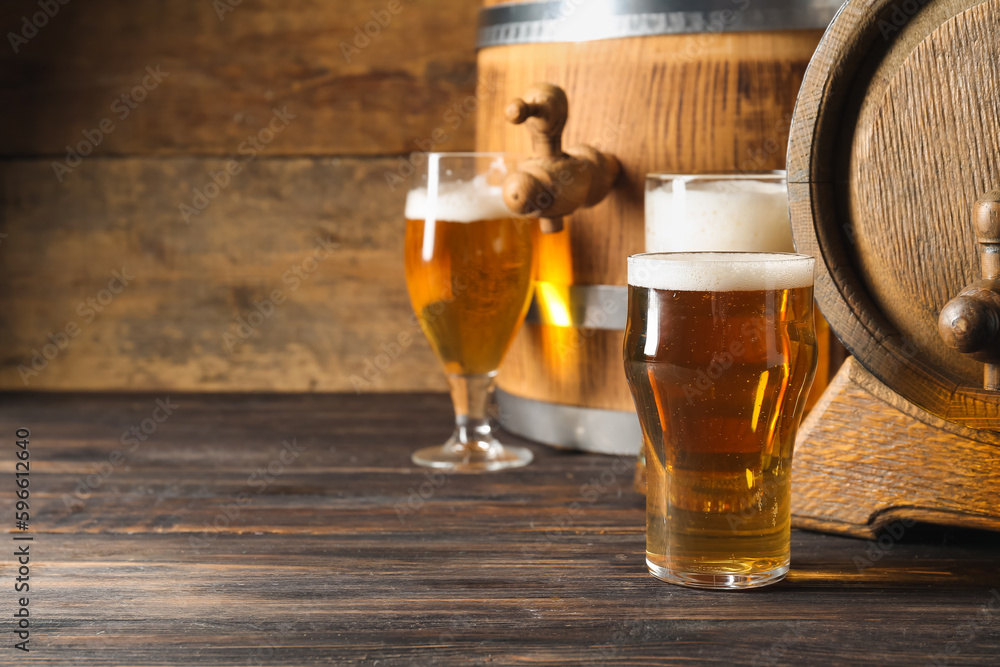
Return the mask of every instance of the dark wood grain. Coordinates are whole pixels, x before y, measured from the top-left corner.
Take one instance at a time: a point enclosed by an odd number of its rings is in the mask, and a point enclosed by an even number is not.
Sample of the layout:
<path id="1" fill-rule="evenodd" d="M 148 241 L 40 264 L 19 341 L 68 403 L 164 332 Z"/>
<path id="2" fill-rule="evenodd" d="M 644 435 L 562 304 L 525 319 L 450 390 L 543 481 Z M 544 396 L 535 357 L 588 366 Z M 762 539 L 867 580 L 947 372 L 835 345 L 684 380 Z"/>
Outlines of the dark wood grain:
<path id="1" fill-rule="evenodd" d="M 76 145 L 105 118 L 115 126 L 94 152 L 103 155 L 233 155 L 247 138 L 265 126 L 274 108 L 286 107 L 297 117 L 271 146 L 271 153 L 290 155 L 383 155 L 416 151 L 415 141 L 429 139 L 436 128 L 441 128 L 439 150 L 468 150 L 472 146 L 473 123 L 451 124 L 452 108 L 474 95 L 476 82 L 474 41 L 477 0 L 436 0 L 432 3 L 409 0 L 341 0 L 333 4 L 322 0 L 156 0 L 139 3 L 117 0 L 60 3 L 58 13 L 15 53 L 7 33 L 23 31 L 22 19 L 39 11 L 37 0 L 16 0 L 0 5 L 0 25 L 5 36 L 0 54 L 0 125 L 9 129 L 0 136 L 0 155 L 65 157 L 67 144 Z M 169 74 L 131 110 L 119 100 L 143 82 L 148 65 Z"/>
<path id="2" fill-rule="evenodd" d="M 355 391 L 444 389 L 443 373 L 413 317 L 402 273 L 405 185 L 389 188 L 384 179 L 399 163 L 389 158 L 309 158 L 263 159 L 239 163 L 240 170 L 207 206 L 185 218 L 180 205 L 189 205 L 230 162 L 212 158 L 93 158 L 59 184 L 44 159 L 0 162 L 0 231 L 7 235 L 0 242 L 0 342 L 0 387 L 12 389 L 215 391 Z M 113 272 L 124 270 L 133 278 L 118 294 L 106 293 Z M 78 330 L 60 350 L 50 347 L 72 322 Z M 317 245 L 319 238 L 330 242 L 329 254 Z M 278 289 L 284 302 L 269 305 Z"/>
<path id="3" fill-rule="evenodd" d="M 2 648 L 4 664 L 146 665 L 347 664 L 669 664 L 785 665 L 790 664 L 923 664 L 940 655 L 950 665 L 991 664 L 1000 648 L 1000 612 L 981 613 L 1000 584 L 996 537 L 912 529 L 870 560 L 871 542 L 794 531 L 792 571 L 785 582 L 756 592 L 727 594 L 663 585 L 645 573 L 642 499 L 631 491 L 631 460 L 557 452 L 531 445 L 537 461 L 521 471 L 482 476 L 434 477 L 408 463 L 413 448 L 445 439 L 451 427 L 448 399 L 442 395 L 171 395 L 172 414 L 82 499 L 64 501 L 122 445 L 121 434 L 151 415 L 159 395 L 0 395 L 0 432 L 31 428 L 34 554 L 32 653 L 24 657 Z M 260 493 L 249 477 L 275 460 L 288 438 L 303 449 Z M 230 520 L 217 520 L 242 492 L 251 497 Z M 408 496 L 426 482 L 432 491 L 408 508 Z M 8 581 L 13 565 L 6 557 L 0 575 Z"/>
<path id="4" fill-rule="evenodd" d="M 411 318 L 402 272 L 402 236 L 408 153 L 422 149 L 467 150 L 473 148 L 473 112 L 453 109 L 475 98 L 475 0 L 410 1 L 222 0 L 43 2 L 57 10 L 36 33 L 22 24 L 41 11 L 38 0 L 17 0 L 0 5 L 4 42 L 0 58 L 0 184 L 0 388 L 54 390 L 310 391 L 435 390 L 445 387 L 438 363 Z M 229 346 L 225 339 L 277 288 L 288 300 L 248 336 Z M 339 252 L 301 283 L 285 273 L 307 260 L 316 237 L 332 238 Z M 99 314 L 87 305 L 124 266 L 136 279 Z M 65 172 L 66 145 L 84 141 L 86 132 L 101 141 L 91 154 Z M 246 141 L 269 126 L 276 108 L 293 116 L 279 133 L 260 135 L 259 150 Z M 57 354 L 34 358 L 72 323 L 80 332 Z M 120 99 L 145 79 L 150 86 L 132 109 Z M 228 184 L 212 199 L 213 173 Z M 231 177 L 224 172 L 231 156 L 243 170 Z M 345 55 L 341 45 L 356 41 L 368 46 Z M 104 120 L 115 128 L 105 135 L 94 134 Z M 384 357 L 401 344 L 410 340 L 400 356 Z M 151 79 L 146 67 L 161 71 L 163 80 Z M 11 47 L 10 33 L 29 36 Z M 372 29 L 375 17 L 389 23 Z"/>

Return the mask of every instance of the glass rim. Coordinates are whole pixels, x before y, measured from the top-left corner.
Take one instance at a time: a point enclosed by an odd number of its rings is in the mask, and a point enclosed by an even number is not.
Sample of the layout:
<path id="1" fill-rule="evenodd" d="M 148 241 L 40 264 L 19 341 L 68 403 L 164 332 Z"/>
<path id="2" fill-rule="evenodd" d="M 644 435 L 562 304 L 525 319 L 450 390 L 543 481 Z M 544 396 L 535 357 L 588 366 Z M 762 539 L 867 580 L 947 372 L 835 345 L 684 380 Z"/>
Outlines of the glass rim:
<path id="1" fill-rule="evenodd" d="M 472 151 L 438 152 L 431 151 L 426 153 L 426 157 L 439 159 L 443 158 L 480 157 L 492 157 L 519 156 L 519 153 L 502 151 L 482 151 L 484 152 Z"/>
<path id="2" fill-rule="evenodd" d="M 659 259 L 665 261 L 675 261 L 682 262 L 687 258 L 694 256 L 707 258 L 694 260 L 701 264 L 708 262 L 721 263 L 745 263 L 767 261 L 787 262 L 792 261 L 817 260 L 814 256 L 803 253 L 791 252 L 747 251 L 734 250 L 730 251 L 707 251 L 668 251 L 636 253 L 628 256 L 628 260 L 637 259 Z M 706 259 L 712 255 L 720 256 L 718 260 Z"/>
<path id="3" fill-rule="evenodd" d="M 728 171 L 693 173 L 647 173 L 646 182 L 652 181 L 663 182 L 677 180 L 691 181 L 704 180 L 787 180 L 787 170 L 763 170 L 761 171 L 740 171 L 726 172 Z"/>
<path id="4" fill-rule="evenodd" d="M 695 251 L 691 252 L 658 252 L 634 254 L 627 258 L 627 282 L 630 288 L 646 288 L 681 291 L 752 291 L 778 288 L 787 289 L 813 286 L 815 282 L 815 257 L 806 254 L 756 251 Z"/>

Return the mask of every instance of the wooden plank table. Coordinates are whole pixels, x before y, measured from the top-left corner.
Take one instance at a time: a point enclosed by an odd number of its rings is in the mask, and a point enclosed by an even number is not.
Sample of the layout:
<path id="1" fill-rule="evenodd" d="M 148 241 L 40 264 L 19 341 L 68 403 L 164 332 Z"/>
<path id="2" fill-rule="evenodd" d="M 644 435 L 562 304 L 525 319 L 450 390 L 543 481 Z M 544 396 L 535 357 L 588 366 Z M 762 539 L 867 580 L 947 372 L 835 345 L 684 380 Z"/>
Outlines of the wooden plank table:
<path id="1" fill-rule="evenodd" d="M 818 664 L 998 664 L 1000 652 L 1000 538 L 911 527 L 901 538 L 874 543 L 804 532 L 793 532 L 793 568 L 787 580 L 769 588 L 737 594 L 692 590 L 660 583 L 644 571 L 643 502 L 631 489 L 632 460 L 564 452 L 531 445 L 538 459 L 525 470 L 479 476 L 433 474 L 410 465 L 409 454 L 417 446 L 444 440 L 450 432 L 450 405 L 445 395 L 170 395 L 6 394 L 0 402 L 9 529 L 13 534 L 14 430 L 30 428 L 30 654 L 16 650 L 11 613 L 15 608 L 13 545 L 2 562 L 3 664 L 145 665 L 348 664 L 722 664 L 745 665 Z"/>

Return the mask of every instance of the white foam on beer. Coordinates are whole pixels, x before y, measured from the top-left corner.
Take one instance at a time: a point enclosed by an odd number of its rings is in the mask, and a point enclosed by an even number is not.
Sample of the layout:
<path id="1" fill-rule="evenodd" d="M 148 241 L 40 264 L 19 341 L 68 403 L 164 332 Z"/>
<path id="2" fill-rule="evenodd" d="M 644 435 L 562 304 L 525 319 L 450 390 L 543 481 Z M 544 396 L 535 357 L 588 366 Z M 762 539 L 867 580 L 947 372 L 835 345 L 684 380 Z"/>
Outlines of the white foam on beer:
<path id="1" fill-rule="evenodd" d="M 467 182 L 442 184 L 436 188 L 436 197 L 429 197 L 427 187 L 413 189 L 407 195 L 405 217 L 410 220 L 441 221 L 460 222 L 464 223 L 510 217 L 515 216 L 503 201 L 502 188 L 498 185 L 488 185 L 485 176 L 481 175 Z"/>
<path id="2" fill-rule="evenodd" d="M 722 251 L 794 252 L 788 209 L 787 194 L 784 184 L 751 180 L 722 180 L 687 184 L 681 177 L 646 193 L 646 252 Z"/>
<path id="3" fill-rule="evenodd" d="M 795 288 L 813 285 L 814 258 L 802 255 L 773 253 L 711 252 L 690 253 L 657 253 L 634 255 L 628 258 L 628 281 L 630 285 L 668 291 L 748 291 Z"/>

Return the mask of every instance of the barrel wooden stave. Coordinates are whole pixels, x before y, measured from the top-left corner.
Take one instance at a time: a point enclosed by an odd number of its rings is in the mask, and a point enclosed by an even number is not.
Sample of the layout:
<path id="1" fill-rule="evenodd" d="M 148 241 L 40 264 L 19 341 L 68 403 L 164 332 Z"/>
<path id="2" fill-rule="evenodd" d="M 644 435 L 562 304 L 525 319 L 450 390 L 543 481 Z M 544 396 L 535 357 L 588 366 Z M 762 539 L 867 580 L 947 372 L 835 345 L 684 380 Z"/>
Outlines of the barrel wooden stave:
<path id="1" fill-rule="evenodd" d="M 504 122 L 503 106 L 534 82 L 549 81 L 564 88 L 571 103 L 563 146 L 588 143 L 617 156 L 623 171 L 610 197 L 593 208 L 581 210 L 566 218 L 568 241 L 559 252 L 543 253 L 539 279 L 546 280 L 549 272 L 576 285 L 626 285 L 626 256 L 644 251 L 644 180 L 647 173 L 686 173 L 783 169 L 792 107 L 808 62 L 821 36 L 821 30 L 791 30 L 777 33 L 757 32 L 664 35 L 574 43 L 545 43 L 492 47 L 480 51 L 477 129 L 477 149 L 531 153 L 528 132 Z M 569 335 L 548 330 L 553 326 L 527 323 L 515 342 L 500 373 L 499 386 L 512 394 L 562 404 L 630 411 L 633 404 L 621 371 L 620 332 L 591 332 L 579 329 L 572 335 L 581 342 L 571 354 L 553 359 L 552 348 L 539 345 L 539 340 Z"/>
<path id="2" fill-rule="evenodd" d="M 1000 118 L 995 97 L 1000 87 L 1000 71 L 990 57 L 1000 49 L 1000 35 L 993 29 L 1000 0 L 944 0 L 928 3 L 913 18 L 898 26 L 891 22 L 896 6 L 889 0 L 868 0 L 848 3 L 819 46 L 802 87 L 791 131 L 788 158 L 790 207 L 796 244 L 823 259 L 816 285 L 817 300 L 835 332 L 859 361 L 883 383 L 916 405 L 937 416 L 971 428 L 1000 429 L 997 394 L 981 390 L 982 366 L 946 347 L 937 334 L 937 317 L 944 303 L 980 274 L 970 208 L 978 196 L 1000 185 Z"/>

